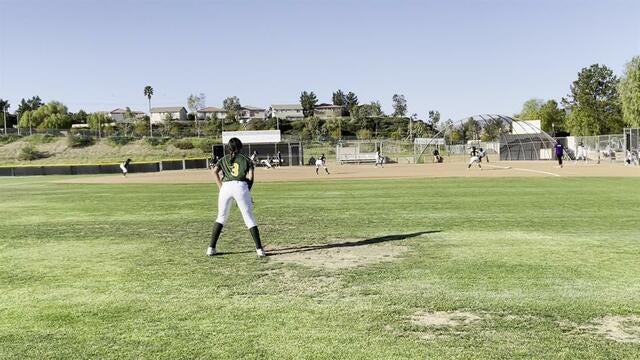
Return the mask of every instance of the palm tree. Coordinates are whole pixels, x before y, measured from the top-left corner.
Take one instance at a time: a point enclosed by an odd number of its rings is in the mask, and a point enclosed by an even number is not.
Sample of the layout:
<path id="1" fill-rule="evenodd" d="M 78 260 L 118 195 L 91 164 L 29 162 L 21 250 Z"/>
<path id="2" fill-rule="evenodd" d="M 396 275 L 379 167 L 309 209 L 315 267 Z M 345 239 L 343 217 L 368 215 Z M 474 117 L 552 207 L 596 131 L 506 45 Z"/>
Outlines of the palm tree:
<path id="1" fill-rule="evenodd" d="M 150 130 L 150 135 L 152 138 L 152 132 L 151 113 L 151 105 L 150 101 L 153 94 L 153 88 L 150 86 L 148 85 L 144 87 L 144 97 L 145 95 L 148 99 L 149 108 L 150 124 L 149 122 Z"/>

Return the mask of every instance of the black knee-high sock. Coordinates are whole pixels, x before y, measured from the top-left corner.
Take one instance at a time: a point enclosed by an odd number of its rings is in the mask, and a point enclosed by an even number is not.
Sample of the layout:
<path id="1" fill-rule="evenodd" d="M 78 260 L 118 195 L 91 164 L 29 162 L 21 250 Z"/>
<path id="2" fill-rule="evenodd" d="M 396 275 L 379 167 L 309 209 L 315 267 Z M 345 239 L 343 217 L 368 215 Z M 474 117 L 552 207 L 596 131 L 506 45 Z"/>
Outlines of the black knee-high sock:
<path id="1" fill-rule="evenodd" d="M 255 243 L 256 249 L 262 249 L 261 239 L 260 238 L 260 234 L 257 226 L 255 226 L 251 228 L 250 227 L 249 231 Z"/>
<path id="2" fill-rule="evenodd" d="M 212 232 L 211 239 L 210 247 L 216 248 L 216 245 L 220 235 L 223 225 L 215 221 Z"/>

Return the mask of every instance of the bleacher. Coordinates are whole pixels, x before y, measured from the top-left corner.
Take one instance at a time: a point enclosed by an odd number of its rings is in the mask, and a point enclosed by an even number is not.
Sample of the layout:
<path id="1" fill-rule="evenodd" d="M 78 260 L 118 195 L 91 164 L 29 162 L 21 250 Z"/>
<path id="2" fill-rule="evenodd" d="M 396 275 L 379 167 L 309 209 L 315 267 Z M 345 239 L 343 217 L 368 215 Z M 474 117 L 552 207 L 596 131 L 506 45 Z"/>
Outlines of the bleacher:
<path id="1" fill-rule="evenodd" d="M 376 163 L 376 153 L 347 153 L 342 152 L 338 159 L 341 164 L 345 164 L 352 163 L 350 164 L 371 163 Z"/>

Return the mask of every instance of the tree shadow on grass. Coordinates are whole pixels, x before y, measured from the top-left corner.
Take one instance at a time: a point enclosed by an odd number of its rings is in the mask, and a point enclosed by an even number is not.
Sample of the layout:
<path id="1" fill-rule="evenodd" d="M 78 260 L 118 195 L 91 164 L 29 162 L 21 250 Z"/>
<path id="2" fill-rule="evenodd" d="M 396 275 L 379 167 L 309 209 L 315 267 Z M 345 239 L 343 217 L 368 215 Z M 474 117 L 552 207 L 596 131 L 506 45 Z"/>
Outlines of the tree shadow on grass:
<path id="1" fill-rule="evenodd" d="M 431 230 L 429 231 L 423 231 L 405 234 L 397 234 L 378 237 L 355 241 L 350 241 L 338 243 L 333 243 L 317 245 L 310 245 L 281 248 L 269 249 L 268 251 L 268 255 L 278 255 L 294 253 L 298 253 L 329 249 L 354 247 L 370 245 L 387 242 L 403 240 L 427 234 L 438 233 L 442 230 Z"/>

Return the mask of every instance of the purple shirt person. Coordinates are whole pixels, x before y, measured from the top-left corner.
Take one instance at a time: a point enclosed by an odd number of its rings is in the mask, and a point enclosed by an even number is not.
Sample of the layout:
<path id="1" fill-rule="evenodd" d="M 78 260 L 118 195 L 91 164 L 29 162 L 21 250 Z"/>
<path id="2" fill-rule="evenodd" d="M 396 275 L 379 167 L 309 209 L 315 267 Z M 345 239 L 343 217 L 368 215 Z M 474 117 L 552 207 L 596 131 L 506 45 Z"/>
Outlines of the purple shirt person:
<path id="1" fill-rule="evenodd" d="M 556 158 L 557 158 L 559 166 L 562 168 L 563 166 L 562 160 L 564 149 L 563 145 L 560 143 L 556 143 L 554 147 L 555 149 Z"/>

